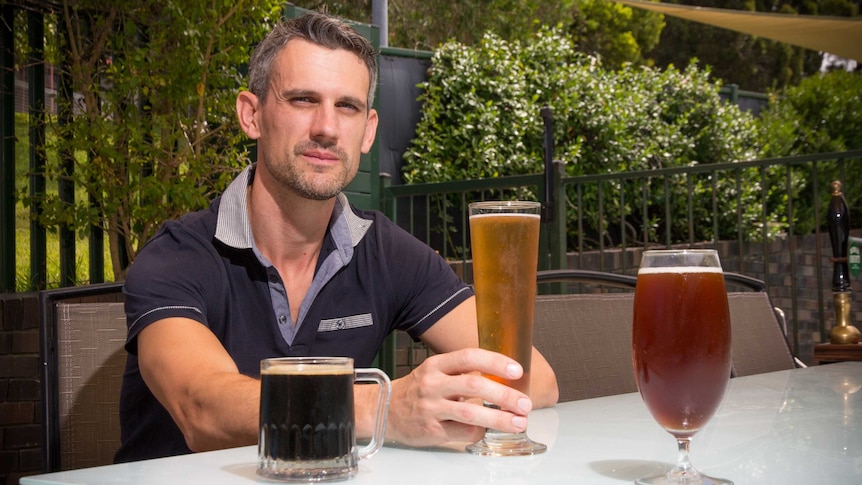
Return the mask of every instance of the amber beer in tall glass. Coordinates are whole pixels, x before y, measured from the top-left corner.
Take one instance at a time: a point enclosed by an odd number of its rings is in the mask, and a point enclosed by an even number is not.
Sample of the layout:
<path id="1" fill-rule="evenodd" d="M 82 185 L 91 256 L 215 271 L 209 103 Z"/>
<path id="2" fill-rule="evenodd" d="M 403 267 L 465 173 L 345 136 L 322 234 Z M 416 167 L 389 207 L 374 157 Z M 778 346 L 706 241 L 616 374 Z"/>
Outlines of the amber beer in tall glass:
<path id="1" fill-rule="evenodd" d="M 730 376 L 731 360 L 731 328 L 724 277 L 716 252 L 712 250 L 682 250 L 678 251 L 645 251 L 638 274 L 634 302 L 632 345 L 633 367 L 639 391 L 646 405 L 656 421 L 677 439 L 682 458 L 676 468 L 667 474 L 640 479 L 636 483 L 645 484 L 683 483 L 688 484 L 726 484 L 730 481 L 704 476 L 692 467 L 687 456 L 691 437 L 707 424 L 720 405 Z"/>
<path id="2" fill-rule="evenodd" d="M 486 376 L 526 393 L 529 393 L 533 323 L 535 303 L 541 204 L 537 202 L 517 201 L 488 201 L 470 204 L 470 232 L 480 347 L 507 355 L 520 363 L 524 371 L 523 378 L 513 381 L 493 376 Z M 527 455 L 539 453 L 546 449 L 545 445 L 531 441 L 524 433 L 510 434 L 488 429 L 484 440 L 468 447 L 468 451 L 477 454 L 494 456 Z"/>

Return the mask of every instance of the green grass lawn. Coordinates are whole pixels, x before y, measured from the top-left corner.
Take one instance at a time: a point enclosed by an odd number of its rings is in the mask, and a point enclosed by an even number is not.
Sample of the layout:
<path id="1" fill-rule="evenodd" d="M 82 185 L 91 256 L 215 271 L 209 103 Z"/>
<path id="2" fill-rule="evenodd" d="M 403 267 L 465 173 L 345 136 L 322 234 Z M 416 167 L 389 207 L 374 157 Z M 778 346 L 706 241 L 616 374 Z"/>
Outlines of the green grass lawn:
<path id="1" fill-rule="evenodd" d="M 18 201 L 16 205 L 15 231 L 16 237 L 15 243 L 16 263 L 15 273 L 16 277 L 16 291 L 23 292 L 35 289 L 31 283 L 30 208 L 25 206 L 22 200 L 25 195 L 29 193 L 29 152 L 28 115 L 16 113 L 15 177 L 15 184 Z M 59 236 L 57 231 L 49 229 L 46 234 L 47 246 L 47 288 L 60 286 Z M 76 280 L 78 284 L 85 284 L 90 282 L 89 267 L 89 246 L 87 237 L 79 234 L 76 238 Z M 109 251 L 109 244 L 106 236 L 104 243 L 105 251 L 104 259 L 105 263 L 104 280 L 109 281 L 114 280 Z M 84 190 L 76 189 L 76 198 L 85 196 Z M 56 193 L 58 187 L 48 185 L 47 190 Z M 52 135 L 50 131 L 45 136 L 50 139 Z"/>

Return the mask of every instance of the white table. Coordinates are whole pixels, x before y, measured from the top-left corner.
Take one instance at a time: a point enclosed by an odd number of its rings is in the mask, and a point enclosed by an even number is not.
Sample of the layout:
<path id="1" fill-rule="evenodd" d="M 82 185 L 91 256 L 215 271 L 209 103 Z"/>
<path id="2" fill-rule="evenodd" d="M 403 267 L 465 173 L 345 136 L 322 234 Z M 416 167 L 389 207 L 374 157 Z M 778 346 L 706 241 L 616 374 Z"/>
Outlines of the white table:
<path id="1" fill-rule="evenodd" d="M 693 465 L 711 475 L 732 479 L 737 484 L 862 484 L 862 362 L 845 362 L 733 379 L 720 410 L 708 426 L 695 436 L 692 448 Z M 656 470 L 668 469 L 676 459 L 676 442 L 653 421 L 637 393 L 560 404 L 551 409 L 538 410 L 530 414 L 528 433 L 532 438 L 550 445 L 546 453 L 532 457 L 489 458 L 469 455 L 457 449 L 418 450 L 385 446 L 376 456 L 361 462 L 359 474 L 347 483 L 384 485 L 530 484 L 620 484 Z M 20 480 L 21 485 L 71 484 L 239 484 L 256 482 L 256 446 L 26 477 Z"/>

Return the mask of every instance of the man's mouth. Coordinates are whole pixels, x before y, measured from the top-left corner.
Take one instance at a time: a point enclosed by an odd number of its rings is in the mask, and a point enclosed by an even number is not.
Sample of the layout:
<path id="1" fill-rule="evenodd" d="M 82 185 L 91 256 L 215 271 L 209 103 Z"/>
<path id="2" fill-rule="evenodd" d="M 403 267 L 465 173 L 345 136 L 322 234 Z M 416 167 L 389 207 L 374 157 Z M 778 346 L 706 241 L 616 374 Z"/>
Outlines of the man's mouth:
<path id="1" fill-rule="evenodd" d="M 310 159 L 314 159 L 324 161 L 338 161 L 339 159 L 338 155 L 331 152 L 326 151 L 322 150 L 308 150 L 303 152 L 303 156 Z"/>

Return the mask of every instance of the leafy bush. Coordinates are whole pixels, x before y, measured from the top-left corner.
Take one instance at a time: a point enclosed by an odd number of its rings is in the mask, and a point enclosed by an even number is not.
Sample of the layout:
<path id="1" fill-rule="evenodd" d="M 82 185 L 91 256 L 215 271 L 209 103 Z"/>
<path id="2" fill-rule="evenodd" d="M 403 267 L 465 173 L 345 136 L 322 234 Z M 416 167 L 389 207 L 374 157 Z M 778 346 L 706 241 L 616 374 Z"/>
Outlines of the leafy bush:
<path id="1" fill-rule="evenodd" d="M 780 156 L 831 152 L 862 148 L 862 75 L 840 70 L 805 78 L 799 85 L 771 95 L 769 108 L 762 115 L 763 120 L 762 127 L 764 139 L 770 141 L 765 145 L 764 156 Z"/>
<path id="2" fill-rule="evenodd" d="M 709 72 L 692 63 L 683 71 L 672 68 L 661 70 L 628 65 L 615 72 L 604 69 L 599 59 L 580 54 L 566 35 L 554 29 L 542 29 L 530 43 L 507 43 L 489 33 L 474 49 L 451 41 L 436 51 L 427 81 L 423 85 L 423 114 L 413 143 L 405 154 L 404 178 L 408 183 L 474 179 L 543 171 L 541 106 L 550 106 L 554 111 L 556 158 L 566 161 L 567 175 L 612 173 L 755 159 L 760 146 L 755 118 L 719 98 L 719 86 L 710 79 Z M 654 241 L 663 231 L 664 212 L 655 213 L 664 203 L 664 187 L 650 191 L 647 214 L 642 212 L 641 191 L 631 187 L 612 187 L 614 191 L 626 190 L 626 207 L 606 206 L 604 216 L 610 220 L 624 209 L 630 226 L 649 233 L 639 235 Z M 743 172 L 740 198 L 746 235 L 753 240 L 763 234 L 754 222 L 759 220 L 760 174 L 751 170 Z M 693 180 L 696 239 L 712 239 L 712 180 Z M 719 237 L 737 236 L 736 180 L 715 181 L 719 200 Z M 684 184 L 670 184 L 673 214 L 670 220 L 673 234 L 687 234 L 688 186 Z M 591 190 L 579 199 L 585 210 L 585 224 L 599 235 L 605 231 L 599 224 L 597 191 Z M 772 209 L 781 214 L 782 201 L 775 199 Z M 574 193 L 569 196 L 570 203 L 577 201 Z"/>
<path id="3" fill-rule="evenodd" d="M 760 130 L 764 145 L 762 156 L 771 157 L 836 152 L 862 148 L 862 74 L 838 70 L 805 78 L 799 85 L 771 94 L 769 106 L 761 116 Z M 852 213 L 859 213 L 862 208 L 862 177 L 842 175 L 840 167 L 835 162 L 817 165 L 821 208 L 825 207 L 830 196 L 829 191 L 825 189 L 830 181 L 843 178 L 846 186 L 842 189 Z M 813 230 L 814 188 L 803 182 L 814 179 L 811 167 L 794 169 L 794 176 L 803 180 L 798 210 L 799 232 L 806 233 Z"/>

